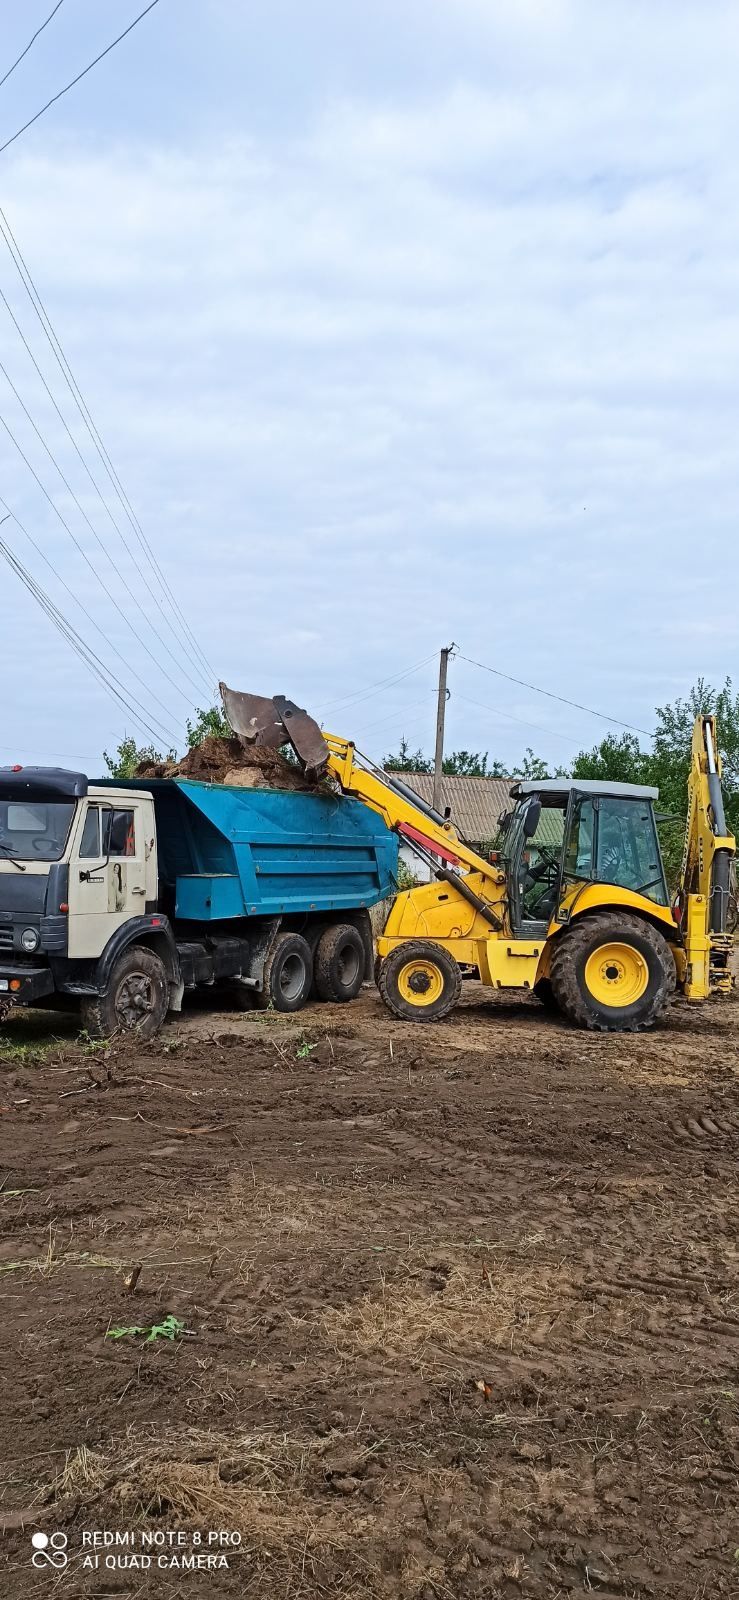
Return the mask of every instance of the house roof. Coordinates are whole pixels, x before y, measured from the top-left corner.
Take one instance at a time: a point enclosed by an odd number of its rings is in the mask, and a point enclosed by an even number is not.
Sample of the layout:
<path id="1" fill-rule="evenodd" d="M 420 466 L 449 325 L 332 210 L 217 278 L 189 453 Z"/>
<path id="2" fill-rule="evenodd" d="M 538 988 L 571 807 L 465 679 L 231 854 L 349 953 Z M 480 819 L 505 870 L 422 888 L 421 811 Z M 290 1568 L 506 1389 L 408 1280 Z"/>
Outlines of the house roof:
<path id="1" fill-rule="evenodd" d="M 471 777 L 452 775 L 442 775 L 441 785 L 442 797 L 441 809 L 450 808 L 451 819 L 462 838 L 471 843 L 482 843 L 493 839 L 496 834 L 500 815 L 508 806 L 512 780 L 505 778 Z M 404 772 L 397 775 L 429 806 L 433 803 L 434 775 L 414 772 Z"/>

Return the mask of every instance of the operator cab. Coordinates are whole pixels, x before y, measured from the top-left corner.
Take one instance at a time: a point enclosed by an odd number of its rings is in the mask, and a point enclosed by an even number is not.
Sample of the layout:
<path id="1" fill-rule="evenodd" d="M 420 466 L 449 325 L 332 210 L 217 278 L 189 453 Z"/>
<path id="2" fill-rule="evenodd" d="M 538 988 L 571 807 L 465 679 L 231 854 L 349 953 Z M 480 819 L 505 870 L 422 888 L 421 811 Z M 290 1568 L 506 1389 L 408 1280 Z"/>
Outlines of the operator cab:
<path id="1" fill-rule="evenodd" d="M 567 920 L 567 914 L 558 917 L 565 894 L 577 884 L 606 883 L 637 893 L 665 908 L 669 903 L 654 813 L 657 789 L 623 783 L 606 784 L 590 780 L 556 779 L 518 782 L 511 791 L 515 806 L 502 821 L 503 839 L 501 854 L 506 871 L 512 932 L 516 937 L 536 939 L 545 933 L 552 919 Z"/>

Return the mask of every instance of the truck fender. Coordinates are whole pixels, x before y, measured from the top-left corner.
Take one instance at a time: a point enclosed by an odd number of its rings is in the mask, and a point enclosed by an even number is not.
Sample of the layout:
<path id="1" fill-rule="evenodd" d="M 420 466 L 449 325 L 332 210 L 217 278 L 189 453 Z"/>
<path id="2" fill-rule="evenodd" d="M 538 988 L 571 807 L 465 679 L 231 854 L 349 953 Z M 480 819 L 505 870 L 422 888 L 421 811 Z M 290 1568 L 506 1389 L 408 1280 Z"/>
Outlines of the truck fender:
<path id="1" fill-rule="evenodd" d="M 164 963 L 170 986 L 170 1006 L 178 1011 L 181 1007 L 182 987 L 179 959 L 172 929 L 168 917 L 158 914 L 147 914 L 132 918 L 115 930 L 98 960 L 94 976 L 94 991 L 100 994 L 106 993 L 115 962 L 128 947 L 134 944 L 140 944 L 155 951 Z"/>

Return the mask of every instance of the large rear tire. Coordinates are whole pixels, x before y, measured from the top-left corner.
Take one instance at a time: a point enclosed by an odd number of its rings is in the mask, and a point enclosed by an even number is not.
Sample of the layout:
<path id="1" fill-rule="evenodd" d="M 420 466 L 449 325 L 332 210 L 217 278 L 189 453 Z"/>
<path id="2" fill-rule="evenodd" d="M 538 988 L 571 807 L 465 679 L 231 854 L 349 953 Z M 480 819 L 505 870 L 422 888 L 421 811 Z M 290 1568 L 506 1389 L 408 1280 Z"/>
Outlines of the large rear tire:
<path id="1" fill-rule="evenodd" d="M 81 1007 L 82 1024 L 91 1038 L 106 1038 L 115 1035 L 135 1034 L 143 1040 L 151 1039 L 159 1032 L 167 1014 L 169 999 L 169 986 L 164 964 L 155 952 L 143 946 L 134 945 L 125 950 L 114 964 L 106 994 L 82 999 Z"/>
<path id="2" fill-rule="evenodd" d="M 640 1031 L 654 1025 L 665 1013 L 675 986 L 675 965 L 671 950 L 661 933 L 636 915 L 609 913 L 597 916 L 584 916 L 558 937 L 551 962 L 551 982 L 554 999 L 566 1017 L 579 1027 L 601 1031 Z"/>
<path id="3" fill-rule="evenodd" d="M 338 924 L 327 929 L 322 935 L 317 946 L 314 959 L 315 987 L 320 1000 L 344 1003 L 355 999 L 361 988 L 364 976 L 366 958 L 364 942 L 356 927 L 350 924 Z"/>
<path id="4" fill-rule="evenodd" d="M 295 1012 L 302 1008 L 309 996 L 313 980 L 313 971 L 311 951 L 307 941 L 300 935 L 282 931 L 277 937 L 264 965 L 263 974 L 263 987 L 257 998 L 257 1003 L 261 1009 L 273 1008 L 282 1012 Z"/>
<path id="5" fill-rule="evenodd" d="M 459 967 L 455 959 L 443 948 L 425 940 L 414 940 L 397 947 L 381 963 L 378 978 L 378 988 L 384 1003 L 393 1014 L 403 1020 L 426 1023 L 438 1021 L 452 1010 L 460 998 L 462 981 Z"/>

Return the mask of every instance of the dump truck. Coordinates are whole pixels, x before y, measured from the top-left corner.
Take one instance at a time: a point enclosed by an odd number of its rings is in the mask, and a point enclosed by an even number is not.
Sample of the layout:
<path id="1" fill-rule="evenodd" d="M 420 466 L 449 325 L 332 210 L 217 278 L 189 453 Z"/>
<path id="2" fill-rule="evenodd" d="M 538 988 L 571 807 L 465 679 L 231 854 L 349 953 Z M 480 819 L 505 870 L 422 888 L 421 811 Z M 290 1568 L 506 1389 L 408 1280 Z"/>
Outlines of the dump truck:
<path id="1" fill-rule="evenodd" d="M 428 1023 L 446 1017 L 460 998 L 463 976 L 472 974 L 495 990 L 528 991 L 580 1027 L 603 1031 L 635 1031 L 650 1027 L 663 1016 L 676 989 L 694 1003 L 731 990 L 732 972 L 735 842 L 725 819 L 715 718 L 698 716 L 693 733 L 684 852 L 676 895 L 669 896 L 655 816 L 657 789 L 631 784 L 560 779 L 520 782 L 512 788 L 512 807 L 501 820 L 501 845 L 486 858 L 460 838 L 451 819 L 426 804 L 398 775 L 382 771 L 345 738 L 321 731 L 307 713 L 281 695 L 269 699 L 221 687 L 227 717 L 242 738 L 269 745 L 289 740 L 305 768 L 331 775 L 344 795 L 357 797 L 418 852 L 431 869 L 432 880 L 397 895 L 377 945 L 376 983 L 387 1008 L 400 1019 Z"/>
<path id="2" fill-rule="evenodd" d="M 398 839 L 379 816 L 356 799 L 328 791 L 286 792 L 172 778 L 91 782 L 81 772 L 16 766 L 0 770 L 0 1014 L 19 1006 L 79 1004 L 87 1032 L 98 1037 L 134 1030 L 145 1039 L 157 1033 L 168 1011 L 179 1011 L 185 989 L 227 990 L 237 1005 L 260 1005 L 296 1012 L 312 993 L 325 1000 L 351 1001 L 372 969 L 373 948 L 369 909 L 396 890 Z"/>

